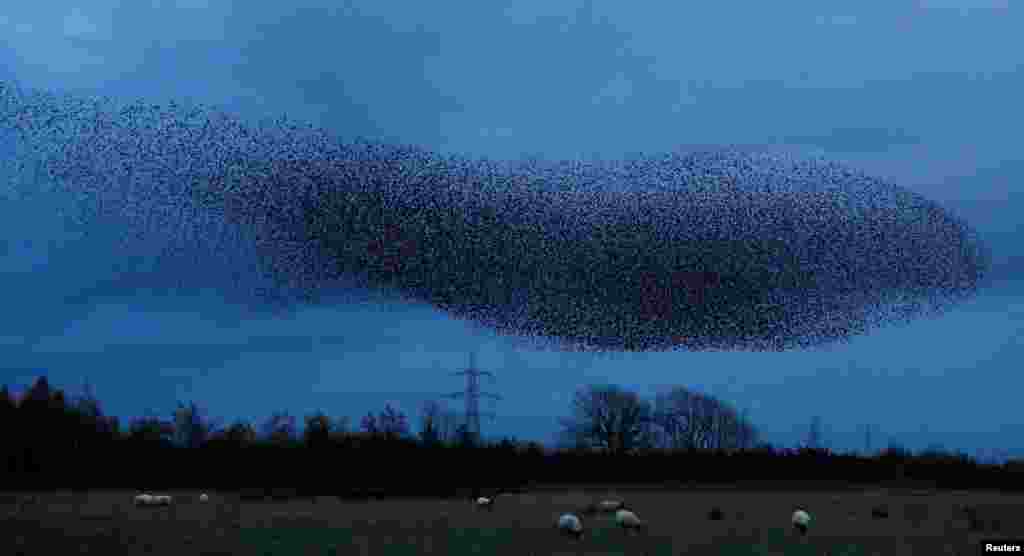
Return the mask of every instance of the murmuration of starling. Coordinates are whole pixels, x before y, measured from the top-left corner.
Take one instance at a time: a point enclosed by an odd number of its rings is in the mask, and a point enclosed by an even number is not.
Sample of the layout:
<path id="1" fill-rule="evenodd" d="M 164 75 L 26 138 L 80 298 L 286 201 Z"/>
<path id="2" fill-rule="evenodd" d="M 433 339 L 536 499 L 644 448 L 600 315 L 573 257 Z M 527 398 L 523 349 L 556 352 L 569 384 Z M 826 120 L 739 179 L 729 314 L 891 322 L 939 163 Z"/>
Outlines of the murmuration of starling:
<path id="1" fill-rule="evenodd" d="M 362 140 L 344 142 L 327 131 L 283 119 L 252 125 L 212 108 L 130 103 L 23 90 L 0 81 L 0 123 L 43 158 L 47 174 L 79 202 L 95 207 L 94 219 L 116 210 L 129 227 L 133 216 L 158 212 L 175 221 L 165 229 L 218 219 L 250 233 L 264 274 L 297 304 L 323 302 L 322 290 L 339 282 L 386 290 L 513 338 L 535 339 L 556 349 L 594 351 L 734 350 L 776 351 L 814 347 L 847 340 L 884 325 L 942 312 L 976 294 L 990 266 L 990 252 L 967 223 L 920 195 L 834 162 L 734 150 L 649 155 L 620 161 L 501 161 L 437 154 L 421 148 Z"/>

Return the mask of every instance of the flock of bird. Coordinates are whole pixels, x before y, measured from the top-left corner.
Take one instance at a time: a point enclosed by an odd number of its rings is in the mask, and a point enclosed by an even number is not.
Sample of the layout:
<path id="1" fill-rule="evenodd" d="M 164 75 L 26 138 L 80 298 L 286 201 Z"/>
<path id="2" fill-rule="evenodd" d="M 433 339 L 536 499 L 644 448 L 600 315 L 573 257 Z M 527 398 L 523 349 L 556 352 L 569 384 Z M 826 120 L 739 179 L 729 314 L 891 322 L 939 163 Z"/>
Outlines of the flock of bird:
<path id="1" fill-rule="evenodd" d="M 25 162 L 39 163 L 35 180 L 46 179 L 73 207 L 77 224 L 121 230 L 123 246 L 147 254 L 146 271 L 131 271 L 132 287 L 163 287 L 171 276 L 179 286 L 216 287 L 269 308 L 338 302 L 340 290 L 387 290 L 513 339 L 567 351 L 781 351 L 844 342 L 887 323 L 903 323 L 917 316 L 936 315 L 974 296 L 986 284 L 992 261 L 990 250 L 968 223 L 921 195 L 835 162 L 732 149 L 651 154 L 615 161 L 495 161 L 373 141 L 348 142 L 331 131 L 280 119 L 272 125 L 251 126 L 242 118 L 216 109 L 139 101 L 129 104 L 20 87 L 0 79 L 0 130 L 13 133 Z"/>

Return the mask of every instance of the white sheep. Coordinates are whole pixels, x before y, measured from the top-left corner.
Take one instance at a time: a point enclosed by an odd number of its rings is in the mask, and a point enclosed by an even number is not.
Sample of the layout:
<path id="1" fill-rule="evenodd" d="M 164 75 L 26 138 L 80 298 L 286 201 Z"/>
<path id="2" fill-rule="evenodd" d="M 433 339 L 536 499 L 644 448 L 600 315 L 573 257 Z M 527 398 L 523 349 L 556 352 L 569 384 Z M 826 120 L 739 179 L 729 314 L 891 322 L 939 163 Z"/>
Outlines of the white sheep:
<path id="1" fill-rule="evenodd" d="M 636 514 L 624 505 L 615 513 L 615 518 L 617 525 L 621 527 L 625 533 L 636 533 L 642 530 L 646 531 L 647 527 L 647 522 L 640 520 Z"/>
<path id="2" fill-rule="evenodd" d="M 574 514 L 564 514 L 559 517 L 556 526 L 559 532 L 566 535 L 574 537 L 578 541 L 583 538 L 583 523 L 581 519 Z"/>
<path id="3" fill-rule="evenodd" d="M 804 509 L 797 509 L 793 514 L 791 520 L 793 527 L 798 531 L 801 536 L 806 535 L 811 519 L 810 515 Z"/>
<path id="4" fill-rule="evenodd" d="M 173 498 L 168 495 L 152 495 L 147 493 L 143 493 L 136 496 L 134 499 L 135 504 L 139 506 L 170 506 L 173 502 Z"/>
<path id="5" fill-rule="evenodd" d="M 475 504 L 478 509 L 485 509 L 489 511 L 493 509 L 495 502 L 497 498 L 506 494 L 503 489 L 499 489 L 493 496 L 487 497 L 481 496 L 475 499 Z"/>
<path id="6" fill-rule="evenodd" d="M 489 511 L 493 510 L 494 502 L 494 498 L 482 497 L 478 497 L 475 502 L 478 509 L 485 509 Z"/>
<path id="7" fill-rule="evenodd" d="M 205 493 L 201 493 L 199 497 L 199 501 L 203 503 L 208 502 L 209 500 L 209 496 Z"/>

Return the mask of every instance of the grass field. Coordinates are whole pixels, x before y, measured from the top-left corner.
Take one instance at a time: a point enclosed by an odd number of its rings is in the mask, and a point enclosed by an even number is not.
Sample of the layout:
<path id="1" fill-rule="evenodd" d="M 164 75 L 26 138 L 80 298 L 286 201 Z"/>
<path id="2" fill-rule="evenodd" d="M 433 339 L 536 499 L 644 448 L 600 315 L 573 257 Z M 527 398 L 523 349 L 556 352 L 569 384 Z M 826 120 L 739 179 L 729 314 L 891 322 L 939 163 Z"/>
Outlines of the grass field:
<path id="1" fill-rule="evenodd" d="M 528 555 L 584 554 L 607 555 L 894 555 L 976 554 L 980 538 L 1007 538 L 1024 533 L 1024 495 L 972 492 L 948 493 L 881 491 L 819 492 L 812 493 L 721 490 L 639 491 L 604 489 L 592 491 L 549 491 L 501 496 L 493 512 L 480 512 L 467 500 L 408 500 L 342 501 L 332 497 L 270 501 L 241 501 L 238 496 L 212 493 L 210 503 L 200 504 L 197 492 L 172 492 L 176 503 L 170 508 L 135 508 L 132 503 L 134 492 L 116 491 L 38 493 L 36 503 L 18 507 L 22 495 L 0 495 L 1 543 L 14 547 L 0 553 L 23 555 L 81 554 L 268 555 Z M 558 515 L 602 498 L 624 498 L 650 526 L 647 535 L 627 536 L 614 527 L 611 517 L 596 516 L 585 519 L 586 537 L 580 542 L 558 536 L 553 526 Z M 799 540 L 787 525 L 792 506 L 805 505 L 814 518 L 807 539 Z M 953 509 L 959 504 L 975 508 L 973 522 Z M 707 514 L 714 505 L 724 510 L 725 520 L 711 521 Z M 886 506 L 888 518 L 872 517 L 872 508 Z"/>

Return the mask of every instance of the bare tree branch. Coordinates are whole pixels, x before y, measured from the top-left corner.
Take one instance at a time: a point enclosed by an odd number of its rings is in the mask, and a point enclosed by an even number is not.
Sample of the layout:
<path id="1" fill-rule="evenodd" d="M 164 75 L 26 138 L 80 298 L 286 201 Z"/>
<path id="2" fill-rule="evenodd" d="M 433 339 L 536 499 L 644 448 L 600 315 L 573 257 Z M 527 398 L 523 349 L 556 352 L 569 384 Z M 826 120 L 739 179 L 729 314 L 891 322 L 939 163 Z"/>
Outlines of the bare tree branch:
<path id="1" fill-rule="evenodd" d="M 651 412 L 650 404 L 640 398 L 637 394 L 613 385 L 583 387 L 576 392 L 570 405 L 571 413 L 570 417 L 560 419 L 563 443 L 570 443 L 579 448 L 603 449 L 613 453 L 622 453 L 632 451 L 649 445 Z"/>

